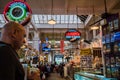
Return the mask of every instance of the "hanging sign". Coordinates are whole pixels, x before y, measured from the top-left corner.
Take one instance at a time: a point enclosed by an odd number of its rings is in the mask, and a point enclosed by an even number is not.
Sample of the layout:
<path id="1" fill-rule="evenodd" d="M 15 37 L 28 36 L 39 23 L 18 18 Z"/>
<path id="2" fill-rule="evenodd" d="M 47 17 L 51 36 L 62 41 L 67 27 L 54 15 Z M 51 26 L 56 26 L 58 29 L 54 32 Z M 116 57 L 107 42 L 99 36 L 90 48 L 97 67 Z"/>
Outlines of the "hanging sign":
<path id="1" fill-rule="evenodd" d="M 50 52 L 51 50 L 52 49 L 48 47 L 46 43 L 42 43 L 42 51 L 46 51 Z"/>
<path id="2" fill-rule="evenodd" d="M 87 48 L 89 49 L 81 49 L 80 55 L 91 55 L 92 53 L 91 54 L 91 49 Z"/>
<path id="3" fill-rule="evenodd" d="M 46 36 L 45 41 L 46 42 L 42 43 L 42 51 L 45 53 L 49 53 L 51 51 L 51 47 L 50 49 L 48 39 Z"/>
<path id="4" fill-rule="evenodd" d="M 81 36 L 81 34 L 78 30 L 74 29 L 69 29 L 65 34 L 65 38 L 71 42 L 73 42 L 79 40 Z"/>
<path id="5" fill-rule="evenodd" d="M 26 2 L 21 1 L 17 0 L 19 1 L 16 0 L 11 2 L 10 2 L 5 6 L 4 11 L 3 13 L 6 20 L 9 21 L 14 21 L 19 23 L 23 25 L 26 25 L 31 19 L 31 14 L 32 14 L 31 10 L 29 6 Z"/>

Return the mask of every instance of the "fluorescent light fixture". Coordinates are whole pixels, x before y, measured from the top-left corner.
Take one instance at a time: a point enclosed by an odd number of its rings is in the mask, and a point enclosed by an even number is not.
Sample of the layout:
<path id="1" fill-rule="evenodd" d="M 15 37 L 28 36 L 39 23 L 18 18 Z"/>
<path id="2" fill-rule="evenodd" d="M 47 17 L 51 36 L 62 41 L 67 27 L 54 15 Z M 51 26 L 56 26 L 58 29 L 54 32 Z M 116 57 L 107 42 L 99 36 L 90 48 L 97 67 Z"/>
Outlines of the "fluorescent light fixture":
<path id="1" fill-rule="evenodd" d="M 91 30 L 96 30 L 100 28 L 97 26 L 93 26 L 92 25 Z"/>
<path id="2" fill-rule="evenodd" d="M 56 21 L 52 19 L 48 21 L 48 24 L 56 24 Z"/>

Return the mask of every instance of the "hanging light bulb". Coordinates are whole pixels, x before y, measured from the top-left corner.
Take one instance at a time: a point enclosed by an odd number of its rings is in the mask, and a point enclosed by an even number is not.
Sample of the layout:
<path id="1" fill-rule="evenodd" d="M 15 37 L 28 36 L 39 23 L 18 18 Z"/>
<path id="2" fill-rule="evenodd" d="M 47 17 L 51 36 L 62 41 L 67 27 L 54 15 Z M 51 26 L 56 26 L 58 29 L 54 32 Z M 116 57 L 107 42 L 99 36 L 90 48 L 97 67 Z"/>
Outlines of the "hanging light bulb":
<path id="1" fill-rule="evenodd" d="M 56 21 L 53 19 L 52 19 L 48 21 L 48 24 L 56 24 Z"/>
<path id="2" fill-rule="evenodd" d="M 94 26 L 91 27 L 91 30 L 95 30 L 99 29 L 99 27 L 94 25 Z"/>
<path id="3" fill-rule="evenodd" d="M 52 0 L 52 4 L 51 11 L 51 18 L 48 22 L 48 24 L 56 24 L 56 22 L 53 18 L 52 16 L 53 12 L 53 0 Z"/>
<path id="4" fill-rule="evenodd" d="M 94 4 L 94 0 L 93 1 L 93 8 L 92 6 L 93 10 L 93 21 L 95 24 L 95 15 Z M 92 25 L 94 26 L 91 26 L 91 30 L 96 30 L 100 28 L 96 25 Z"/>

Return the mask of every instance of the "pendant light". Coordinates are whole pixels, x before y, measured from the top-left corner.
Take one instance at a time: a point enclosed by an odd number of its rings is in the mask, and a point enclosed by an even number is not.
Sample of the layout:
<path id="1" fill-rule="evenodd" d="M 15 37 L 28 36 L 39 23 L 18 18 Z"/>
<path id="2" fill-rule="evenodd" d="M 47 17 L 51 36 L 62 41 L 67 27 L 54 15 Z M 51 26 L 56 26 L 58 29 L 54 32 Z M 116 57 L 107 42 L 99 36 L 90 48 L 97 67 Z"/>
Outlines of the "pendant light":
<path id="1" fill-rule="evenodd" d="M 48 22 L 48 24 L 56 24 L 56 22 L 53 18 L 53 0 L 50 2 L 52 3 L 51 12 L 51 18 Z"/>
<path id="2" fill-rule="evenodd" d="M 95 24 L 95 15 L 94 4 L 94 0 L 93 1 L 93 21 Z M 95 25 L 94 24 L 91 28 L 91 30 L 95 30 L 99 29 L 99 27 Z"/>

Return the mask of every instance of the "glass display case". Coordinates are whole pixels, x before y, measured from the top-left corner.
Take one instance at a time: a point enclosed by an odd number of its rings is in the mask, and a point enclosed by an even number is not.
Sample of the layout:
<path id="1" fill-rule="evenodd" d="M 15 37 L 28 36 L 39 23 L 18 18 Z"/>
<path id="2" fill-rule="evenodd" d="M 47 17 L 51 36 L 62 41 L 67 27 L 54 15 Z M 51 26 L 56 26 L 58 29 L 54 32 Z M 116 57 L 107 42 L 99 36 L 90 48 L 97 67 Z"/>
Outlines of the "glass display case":
<path id="1" fill-rule="evenodd" d="M 115 78 L 107 78 L 102 75 L 98 75 L 90 73 L 84 72 L 78 72 L 74 74 L 74 80 L 119 80 Z"/>

